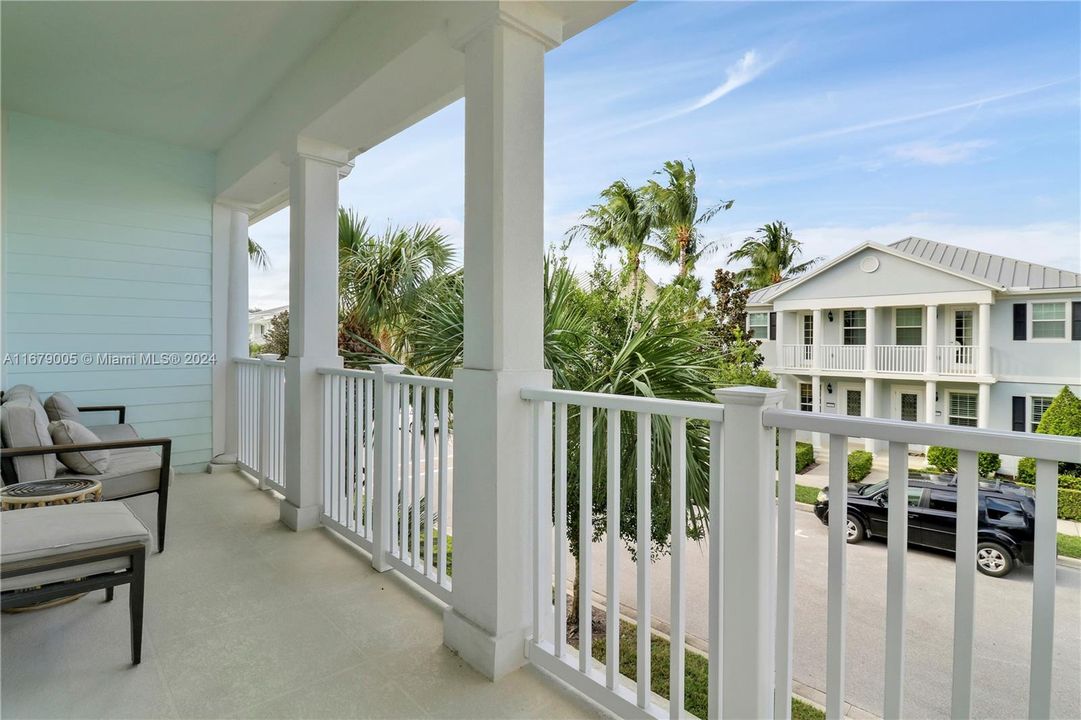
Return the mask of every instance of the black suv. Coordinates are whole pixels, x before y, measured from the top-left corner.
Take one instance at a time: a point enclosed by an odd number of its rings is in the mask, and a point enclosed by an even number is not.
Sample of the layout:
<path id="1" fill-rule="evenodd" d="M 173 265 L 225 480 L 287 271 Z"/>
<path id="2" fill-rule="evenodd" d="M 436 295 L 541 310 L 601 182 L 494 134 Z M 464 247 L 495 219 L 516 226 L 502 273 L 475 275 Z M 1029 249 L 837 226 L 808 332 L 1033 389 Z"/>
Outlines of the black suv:
<path id="1" fill-rule="evenodd" d="M 1033 551 L 1034 497 L 1032 490 L 1009 481 L 980 481 L 978 495 L 977 568 L 984 574 L 1000 578 L 1009 574 L 1017 563 L 1031 564 Z M 932 475 L 910 471 L 907 497 L 909 526 L 908 537 L 909 543 L 953 552 L 955 548 L 956 520 L 956 486 L 954 475 Z M 868 537 L 887 538 L 888 498 L 887 480 L 876 484 L 848 486 L 847 543 L 858 543 Z M 828 487 L 819 493 L 814 509 L 815 514 L 824 524 L 828 523 Z"/>

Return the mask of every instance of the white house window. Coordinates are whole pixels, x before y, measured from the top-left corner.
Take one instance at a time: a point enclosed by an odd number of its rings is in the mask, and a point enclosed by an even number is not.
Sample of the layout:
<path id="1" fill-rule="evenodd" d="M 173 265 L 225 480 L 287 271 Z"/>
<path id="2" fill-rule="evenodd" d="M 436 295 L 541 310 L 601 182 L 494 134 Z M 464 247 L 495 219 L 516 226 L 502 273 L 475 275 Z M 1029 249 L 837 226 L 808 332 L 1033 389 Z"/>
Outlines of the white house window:
<path id="1" fill-rule="evenodd" d="M 859 310 L 845 310 L 843 313 L 843 345 L 866 345 L 866 311 L 861 309 Z"/>
<path id="2" fill-rule="evenodd" d="M 973 312 L 970 310 L 957 310 L 954 315 L 954 342 L 959 345 L 968 347 L 973 345 Z"/>
<path id="3" fill-rule="evenodd" d="M 923 315 L 923 308 L 917 307 L 913 308 L 897 308 L 895 312 L 895 345 L 920 345 L 924 342 L 922 337 Z"/>
<path id="4" fill-rule="evenodd" d="M 1054 398 L 1049 396 L 1032 396 L 1030 400 L 1030 414 L 1031 432 L 1035 433 L 1044 413 L 1051 404 Z"/>
<path id="5" fill-rule="evenodd" d="M 978 396 L 974 393 L 950 393 L 949 400 L 949 406 L 948 425 L 972 427 L 977 427 L 977 412 Z"/>
<path id="6" fill-rule="evenodd" d="M 1035 339 L 1066 339 L 1066 302 L 1049 302 L 1047 303 L 1033 303 L 1031 320 L 1032 330 L 1031 337 Z"/>
<path id="7" fill-rule="evenodd" d="M 813 315 L 802 315 L 802 325 L 803 345 L 813 345 Z"/>
<path id="8" fill-rule="evenodd" d="M 768 339 L 769 323 L 769 312 L 753 312 L 748 314 L 748 329 L 751 337 L 762 339 Z"/>
<path id="9" fill-rule="evenodd" d="M 813 392 L 812 385 L 808 383 L 800 383 L 799 388 L 799 392 L 800 410 L 806 412 L 814 412 L 813 399 Z"/>

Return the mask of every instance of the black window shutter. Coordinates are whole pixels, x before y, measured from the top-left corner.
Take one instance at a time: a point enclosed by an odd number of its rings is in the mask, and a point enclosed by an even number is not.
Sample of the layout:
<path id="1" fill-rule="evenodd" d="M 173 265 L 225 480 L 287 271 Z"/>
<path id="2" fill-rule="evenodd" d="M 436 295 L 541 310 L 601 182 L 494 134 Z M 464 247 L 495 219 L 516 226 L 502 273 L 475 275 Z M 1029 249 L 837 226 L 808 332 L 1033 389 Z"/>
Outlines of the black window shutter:
<path id="1" fill-rule="evenodd" d="M 1075 341 L 1081 341 L 1081 302 L 1075 302 L 1070 303 L 1072 304 L 1072 322 L 1071 339 Z"/>
<path id="2" fill-rule="evenodd" d="M 1026 396 L 1012 396 L 1012 431 L 1026 432 Z"/>
<path id="3" fill-rule="evenodd" d="M 1015 303 L 1013 306 L 1013 339 L 1023 341 L 1027 339 L 1027 303 Z"/>
<path id="4" fill-rule="evenodd" d="M 776 340 L 776 312 L 769 312 L 769 317 L 768 340 Z M 1081 340 L 1081 335 L 1077 335 L 1077 333 L 1074 334 Z M 1075 322 L 1076 325 L 1076 319 Z"/>

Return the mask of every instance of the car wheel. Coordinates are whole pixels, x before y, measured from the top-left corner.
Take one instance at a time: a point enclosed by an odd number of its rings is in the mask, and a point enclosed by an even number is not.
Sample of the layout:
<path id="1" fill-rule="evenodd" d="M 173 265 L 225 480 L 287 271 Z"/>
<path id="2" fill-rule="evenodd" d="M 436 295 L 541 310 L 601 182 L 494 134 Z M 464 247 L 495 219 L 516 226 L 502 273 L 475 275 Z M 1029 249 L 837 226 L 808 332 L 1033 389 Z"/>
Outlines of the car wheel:
<path id="1" fill-rule="evenodd" d="M 980 542 L 977 548 L 977 568 L 981 573 L 994 577 L 1004 577 L 1012 571 L 1014 564 L 1013 557 L 1007 549 L 998 543 L 990 542 Z"/>
<path id="2" fill-rule="evenodd" d="M 848 544 L 856 544 L 862 542 L 866 537 L 866 531 L 863 522 L 855 515 L 849 513 L 846 518 L 846 540 Z"/>

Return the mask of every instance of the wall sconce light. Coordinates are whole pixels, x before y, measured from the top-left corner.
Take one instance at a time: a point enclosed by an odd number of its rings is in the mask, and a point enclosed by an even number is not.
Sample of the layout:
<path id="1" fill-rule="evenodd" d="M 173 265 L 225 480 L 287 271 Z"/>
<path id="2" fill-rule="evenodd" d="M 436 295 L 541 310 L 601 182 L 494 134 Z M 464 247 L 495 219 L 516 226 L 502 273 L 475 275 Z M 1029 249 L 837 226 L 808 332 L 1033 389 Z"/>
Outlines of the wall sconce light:
<path id="1" fill-rule="evenodd" d="M 829 312 L 828 310 L 827 317 L 828 321 L 832 323 L 834 321 L 834 317 L 831 309 Z"/>
<path id="2" fill-rule="evenodd" d="M 827 390 L 827 394 L 832 394 L 833 392 L 832 385 L 831 383 L 827 383 L 826 390 Z"/>
<path id="3" fill-rule="evenodd" d="M 938 401 L 939 403 L 939 394 L 936 390 L 935 399 L 936 404 Z"/>

